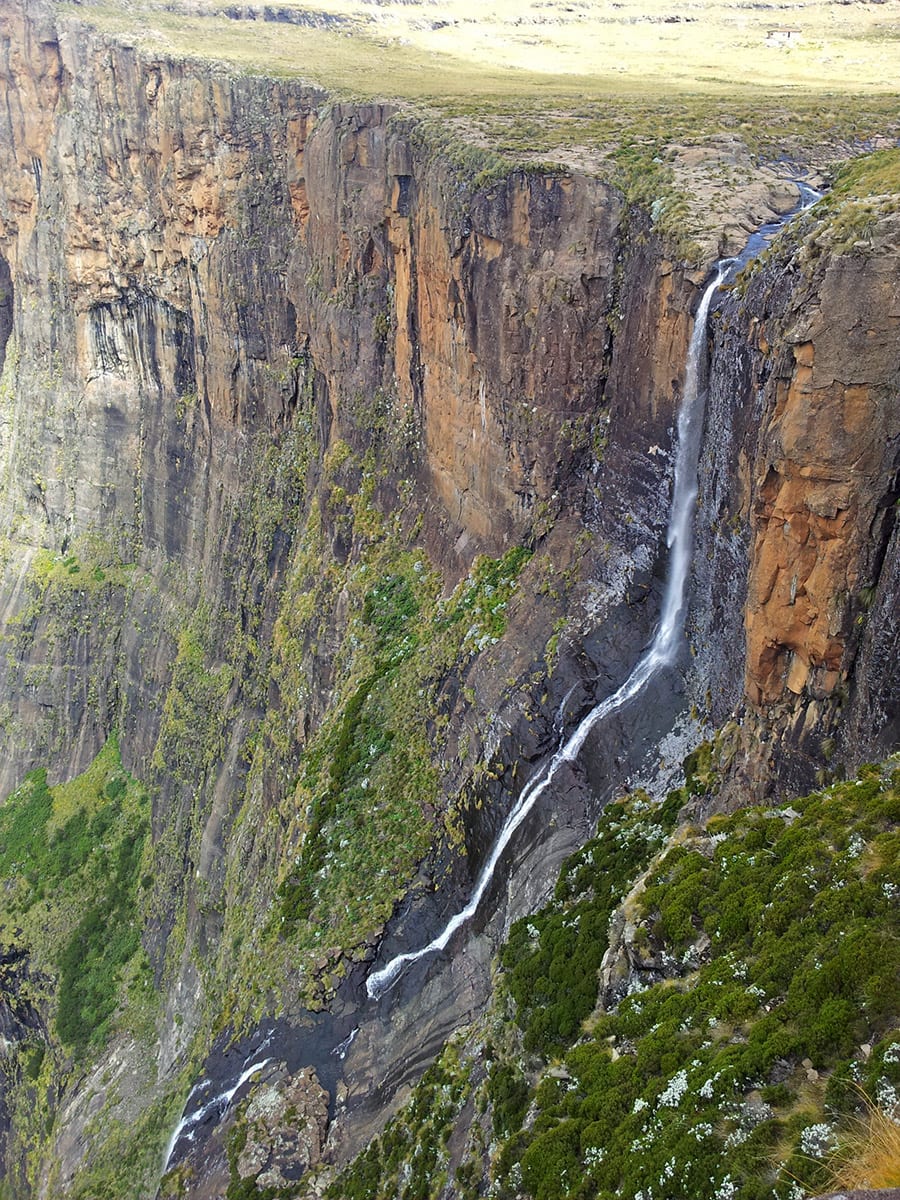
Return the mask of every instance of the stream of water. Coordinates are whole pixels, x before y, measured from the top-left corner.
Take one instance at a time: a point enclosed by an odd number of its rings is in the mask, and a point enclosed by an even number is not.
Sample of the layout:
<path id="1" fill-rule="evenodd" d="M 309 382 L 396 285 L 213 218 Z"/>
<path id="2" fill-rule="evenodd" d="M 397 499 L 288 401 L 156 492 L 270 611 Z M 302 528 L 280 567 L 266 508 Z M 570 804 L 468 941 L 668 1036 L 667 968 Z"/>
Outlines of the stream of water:
<path id="1" fill-rule="evenodd" d="M 237 1094 L 244 1085 L 273 1060 L 269 1057 L 261 1058 L 260 1054 L 271 1039 L 271 1032 L 258 1048 L 244 1059 L 240 1073 L 224 1090 L 218 1091 L 212 1098 L 200 1103 L 197 1107 L 192 1107 L 194 1100 L 206 1089 L 211 1088 L 211 1080 L 203 1079 L 193 1087 L 187 1099 L 182 1117 L 173 1132 L 166 1147 L 163 1165 L 163 1174 L 168 1167 L 177 1145 L 183 1139 L 192 1142 L 197 1128 L 212 1116 L 221 1119 Z"/>
<path id="2" fill-rule="evenodd" d="M 406 966 L 430 954 L 444 950 L 457 930 L 474 916 L 508 844 L 551 783 L 560 766 L 575 761 L 588 735 L 599 723 L 634 699 L 662 668 L 674 665 L 682 648 L 693 541 L 693 517 L 697 491 L 697 472 L 705 412 L 706 388 L 703 376 L 708 316 L 712 297 L 728 275 L 757 255 L 793 215 L 821 199 L 821 193 L 798 180 L 799 202 L 790 212 L 753 233 L 739 256 L 720 260 L 698 306 L 687 356 L 684 394 L 678 418 L 674 484 L 667 538 L 670 555 L 659 622 L 653 641 L 620 688 L 594 707 L 524 789 L 512 808 L 479 875 L 469 901 L 430 942 L 417 950 L 400 953 L 366 979 L 368 997 L 376 999 L 389 989 Z"/>
<path id="3" fill-rule="evenodd" d="M 622 686 L 594 707 L 524 788 L 510 812 L 477 879 L 468 902 L 429 943 L 416 950 L 399 954 L 365 980 L 369 999 L 376 1000 L 393 986 L 406 966 L 430 954 L 444 950 L 456 932 L 475 915 L 509 843 L 552 782 L 561 765 L 576 760 L 589 734 L 600 722 L 632 701 L 662 669 L 675 665 L 683 649 L 688 587 L 692 555 L 693 517 L 697 491 L 697 469 L 705 413 L 705 348 L 708 316 L 713 295 L 731 272 L 754 257 L 793 214 L 820 199 L 820 193 L 799 183 L 801 199 L 795 211 L 755 232 L 739 257 L 719 261 L 698 307 L 686 364 L 684 396 L 678 417 L 673 496 L 667 535 L 669 561 L 658 626 L 654 638 Z M 207 1120 L 220 1120 L 249 1080 L 275 1059 L 262 1056 L 276 1034 L 274 1026 L 259 1043 L 230 1067 L 220 1066 L 212 1077 L 203 1080 L 193 1088 L 165 1150 L 164 1171 L 184 1155 Z M 309 1034 L 303 1062 L 316 1061 L 320 1076 L 332 1059 L 337 1072 L 361 1029 L 352 1022 L 352 1013 L 346 1013 Z M 561 726 L 571 692 L 563 699 L 557 719 Z M 280 1046 L 275 1057 L 287 1057 L 284 1045 Z"/>
<path id="4" fill-rule="evenodd" d="M 681 648 L 685 618 L 687 582 L 691 563 L 693 514 L 697 491 L 697 469 L 705 406 L 705 388 L 701 370 L 705 357 L 707 318 L 712 297 L 736 259 L 727 259 L 717 263 L 715 276 L 705 289 L 695 319 L 687 357 L 684 396 L 679 415 L 673 494 L 667 538 L 670 555 L 659 624 L 652 642 L 623 684 L 613 693 L 593 708 L 521 793 L 508 816 L 479 875 L 469 901 L 429 943 L 419 949 L 399 954 L 367 979 L 366 986 L 369 997 L 377 1000 L 395 981 L 406 966 L 431 953 L 444 950 L 457 930 L 474 916 L 507 845 L 551 783 L 559 767 L 576 759 L 588 735 L 602 720 L 635 698 L 662 667 L 673 665 Z"/>

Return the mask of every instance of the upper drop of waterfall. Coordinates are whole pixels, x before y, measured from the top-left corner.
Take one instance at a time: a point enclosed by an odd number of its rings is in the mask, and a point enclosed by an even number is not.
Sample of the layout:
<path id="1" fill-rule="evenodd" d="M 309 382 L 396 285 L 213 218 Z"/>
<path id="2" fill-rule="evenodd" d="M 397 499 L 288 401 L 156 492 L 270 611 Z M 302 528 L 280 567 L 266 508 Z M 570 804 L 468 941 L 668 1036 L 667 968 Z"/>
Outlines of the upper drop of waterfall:
<path id="1" fill-rule="evenodd" d="M 370 998 L 378 998 L 391 986 L 405 966 L 433 952 L 445 949 L 454 933 L 474 915 L 508 843 L 551 782 L 561 763 L 575 761 L 589 733 L 599 722 L 637 696 L 661 668 L 674 664 L 681 646 L 685 618 L 687 582 L 690 570 L 694 505 L 697 493 L 697 470 L 705 407 L 705 389 L 702 377 L 708 315 L 712 296 L 735 261 L 729 258 L 717 264 L 715 276 L 706 287 L 697 312 L 688 351 L 683 402 L 679 411 L 673 494 L 667 537 L 670 553 L 666 583 L 658 626 L 652 643 L 619 689 L 594 707 L 524 789 L 511 810 L 480 873 L 467 905 L 450 919 L 440 934 L 419 950 L 399 954 L 367 979 L 366 988 Z"/>

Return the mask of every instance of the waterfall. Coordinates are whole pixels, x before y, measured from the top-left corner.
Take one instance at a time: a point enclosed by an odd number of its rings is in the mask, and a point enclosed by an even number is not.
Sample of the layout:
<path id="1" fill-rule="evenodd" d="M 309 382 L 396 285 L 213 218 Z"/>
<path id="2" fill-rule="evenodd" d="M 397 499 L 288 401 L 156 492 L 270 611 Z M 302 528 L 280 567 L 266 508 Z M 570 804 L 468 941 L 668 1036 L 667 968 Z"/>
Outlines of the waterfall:
<path id="1" fill-rule="evenodd" d="M 356 1037 L 359 1032 L 360 1027 L 356 1025 L 345 1038 L 332 1049 L 331 1054 L 336 1056 L 340 1059 L 343 1060 Z"/>
<path id="2" fill-rule="evenodd" d="M 697 311 L 687 356 L 684 395 L 678 419 L 673 496 L 667 535 L 670 557 L 659 622 L 652 642 L 622 686 L 590 711 L 534 778 L 524 788 L 508 816 L 479 875 L 469 901 L 433 940 L 418 950 L 402 953 L 367 978 L 366 987 L 369 997 L 375 1000 L 391 987 L 405 966 L 431 953 L 444 950 L 457 930 L 474 916 L 506 847 L 548 786 L 561 765 L 575 760 L 592 728 L 637 696 L 660 669 L 674 664 L 681 648 L 685 618 L 687 584 L 692 556 L 693 513 L 697 492 L 697 469 L 704 416 L 706 392 L 700 369 L 704 365 L 707 321 L 711 298 L 737 260 L 728 258 L 717 263 L 713 280 L 707 285 Z"/>
<path id="3" fill-rule="evenodd" d="M 163 1175 L 167 1171 L 176 1145 L 183 1136 L 193 1142 L 194 1129 L 206 1119 L 211 1112 L 216 1111 L 220 1117 L 225 1113 L 238 1091 L 256 1074 L 272 1061 L 272 1059 L 257 1060 L 248 1066 L 249 1058 L 244 1061 L 241 1072 L 235 1082 L 190 1114 L 185 1113 L 174 1130 L 167 1145 L 163 1165 Z M 205 1079 L 191 1089 L 185 1108 L 189 1106 L 191 1099 L 205 1086 L 209 1086 L 209 1081 Z"/>

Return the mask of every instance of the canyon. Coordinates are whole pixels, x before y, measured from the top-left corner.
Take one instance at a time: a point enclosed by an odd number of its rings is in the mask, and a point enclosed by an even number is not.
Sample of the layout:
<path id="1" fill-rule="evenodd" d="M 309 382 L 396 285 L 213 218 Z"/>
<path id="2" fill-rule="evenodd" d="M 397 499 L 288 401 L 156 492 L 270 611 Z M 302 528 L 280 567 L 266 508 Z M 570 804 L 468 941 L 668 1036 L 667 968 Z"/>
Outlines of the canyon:
<path id="1" fill-rule="evenodd" d="M 540 772 L 591 711 L 629 682 L 666 607 L 669 523 L 688 350 L 715 257 L 685 262 L 647 209 L 606 180 L 560 169 L 508 166 L 392 103 L 334 98 L 322 89 L 147 52 L 39 3 L 11 0 L 0 14 L 0 791 L 13 813 L 45 769 L 51 850 L 65 815 L 59 797 L 116 746 L 90 813 L 126 793 L 144 815 L 127 832 L 133 944 L 107 996 L 82 1003 L 68 1039 L 58 1033 L 68 947 L 94 954 L 86 932 L 14 862 L 0 932 L 0 1166 L 11 1197 L 321 1195 L 396 1113 L 450 1038 L 491 1008 L 496 954 L 517 921 L 548 903 L 561 865 L 589 839 L 607 802 L 641 786 L 657 801 L 684 784 L 683 760 L 712 739 L 718 783 L 683 797 L 692 823 L 813 790 L 895 752 L 900 734 L 900 365 L 900 212 L 874 169 L 875 188 L 808 208 L 714 295 L 698 347 L 706 391 L 685 632 L 632 705 L 592 729 L 548 776 Z M 702 244 L 736 252 L 750 230 L 797 205 L 796 171 L 763 167 L 745 196 Z M 468 921 L 384 988 L 365 989 L 373 971 L 430 943 L 464 907 L 521 796 L 535 798 Z"/>

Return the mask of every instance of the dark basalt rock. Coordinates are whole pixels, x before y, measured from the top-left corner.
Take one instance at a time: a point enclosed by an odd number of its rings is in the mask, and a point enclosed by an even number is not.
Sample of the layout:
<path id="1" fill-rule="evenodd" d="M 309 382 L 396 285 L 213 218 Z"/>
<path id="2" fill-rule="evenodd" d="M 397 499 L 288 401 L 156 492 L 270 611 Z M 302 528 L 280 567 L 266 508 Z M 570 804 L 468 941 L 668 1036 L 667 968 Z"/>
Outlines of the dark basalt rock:
<path id="1" fill-rule="evenodd" d="M 116 725 L 126 764 L 154 790 L 153 835 L 168 855 L 144 943 L 168 998 L 158 1064 L 160 1080 L 173 1078 L 203 1018 L 204 971 L 213 971 L 230 915 L 247 908 L 262 929 L 282 878 L 300 759 L 340 690 L 336 667 L 348 627 L 348 596 L 312 616 L 296 643 L 297 695 L 265 677 L 289 619 L 293 560 L 315 505 L 329 565 L 342 569 L 360 556 L 347 496 L 359 492 L 362 470 L 334 485 L 326 456 L 341 443 L 377 464 L 372 506 L 431 557 L 448 595 L 478 555 L 532 548 L 527 584 L 509 603 L 506 635 L 454 669 L 429 720 L 448 723 L 433 820 L 464 794 L 463 852 L 437 834 L 383 930 L 364 929 L 346 981 L 325 983 L 347 946 L 312 963 L 326 1014 L 291 1003 L 275 1051 L 291 1072 L 312 1066 L 332 1101 L 326 1156 L 339 1162 L 367 1142 L 453 1029 L 480 1010 L 490 992 L 490 957 L 512 921 L 546 897 L 561 861 L 585 838 L 606 799 L 657 760 L 659 740 L 692 705 L 716 723 L 746 704 L 729 784 L 733 803 L 820 770 L 841 703 L 840 752 L 850 762 L 896 737 L 898 712 L 896 473 L 896 410 L 896 260 L 825 261 L 804 276 L 785 258 L 758 273 L 744 298 L 723 298 L 711 335 L 710 405 L 701 480 L 690 664 L 687 657 L 590 738 L 577 765 L 561 770 L 516 837 L 479 914 L 444 953 L 415 964 L 376 1005 L 363 998 L 371 962 L 424 943 L 461 907 L 520 788 L 582 715 L 624 681 L 652 637 L 665 572 L 674 426 L 697 288 L 655 237 L 650 221 L 595 178 L 520 171 L 483 189 L 388 104 L 328 103 L 316 89 L 153 59 L 84 29 L 57 39 L 50 9 L 14 0 L 0 12 L 0 67 L 7 103 L 0 107 L 0 361 L 18 347 L 14 394 L 4 410 L 0 526 L 15 537 L 0 578 L 0 621 L 9 636 L 0 659 L 0 795 L 40 763 L 61 779 L 82 771 Z M 784 607 L 762 596 L 763 568 L 807 509 L 848 553 L 833 578 L 844 604 L 824 654 L 803 639 L 808 571 Z M 133 571 L 127 586 L 67 589 L 46 603 L 30 572 L 37 546 L 60 556 L 87 532 Z M 839 381 L 884 445 L 850 481 L 825 479 L 822 438 L 844 425 Z M 164 712 L 213 677 L 224 680 L 208 739 L 187 719 L 174 747 L 159 744 Z M 194 613 L 211 613 L 200 678 L 175 679 L 180 643 Z M 822 435 L 808 442 L 797 424 L 815 374 Z M 39 1031 L 11 991 L 0 1029 Z M 257 752 L 257 726 L 267 714 L 285 714 L 284 728 Z M 86 1147 L 75 1124 L 62 1170 L 72 1176 Z M 821 476 L 799 496 L 778 495 L 809 466 Z M 853 325 L 844 296 L 859 304 L 866 317 Z M 206 1065 L 227 1075 L 218 1043 Z M 776 562 L 788 597 L 793 564 Z M 858 489 L 839 506 L 834 482 Z M 273 5 L 271 19 L 308 19 Z M 332 1052 L 359 1026 L 343 1057 Z"/>

